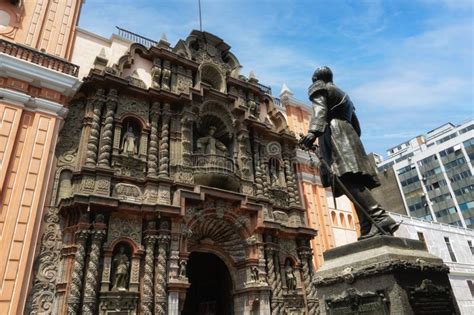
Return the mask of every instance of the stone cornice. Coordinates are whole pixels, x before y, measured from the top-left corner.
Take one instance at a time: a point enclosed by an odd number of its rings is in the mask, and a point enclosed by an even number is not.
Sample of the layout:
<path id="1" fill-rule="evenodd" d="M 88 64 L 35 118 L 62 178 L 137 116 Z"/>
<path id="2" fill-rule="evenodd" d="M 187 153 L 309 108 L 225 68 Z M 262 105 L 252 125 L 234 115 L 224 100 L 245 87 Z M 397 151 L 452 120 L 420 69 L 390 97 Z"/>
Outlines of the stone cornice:
<path id="1" fill-rule="evenodd" d="M 16 106 L 21 107 L 29 111 L 41 112 L 47 114 L 62 117 L 64 118 L 69 110 L 62 105 L 58 103 L 41 98 L 31 96 L 25 93 L 20 92 L 9 89 L 4 88 L 0 88 L 0 98 L 2 98 L 2 101 Z"/>

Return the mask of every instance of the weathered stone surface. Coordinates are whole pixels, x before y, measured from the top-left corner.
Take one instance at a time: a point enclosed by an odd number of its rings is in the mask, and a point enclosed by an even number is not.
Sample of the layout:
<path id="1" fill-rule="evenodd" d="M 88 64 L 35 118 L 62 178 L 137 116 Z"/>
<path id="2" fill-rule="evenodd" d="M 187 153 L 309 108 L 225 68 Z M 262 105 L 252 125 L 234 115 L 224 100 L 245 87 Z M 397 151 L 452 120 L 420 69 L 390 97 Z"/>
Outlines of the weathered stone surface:
<path id="1" fill-rule="evenodd" d="M 430 314 L 457 314 L 458 310 L 448 278 L 448 268 L 441 259 L 430 254 L 426 250 L 423 243 L 419 241 L 385 236 L 381 236 L 329 250 L 325 254 L 325 263 L 315 274 L 314 284 L 317 290 L 321 314 L 422 314 L 426 311 Z M 430 294 L 437 294 L 437 299 L 435 304 L 427 303 L 427 299 Z"/>

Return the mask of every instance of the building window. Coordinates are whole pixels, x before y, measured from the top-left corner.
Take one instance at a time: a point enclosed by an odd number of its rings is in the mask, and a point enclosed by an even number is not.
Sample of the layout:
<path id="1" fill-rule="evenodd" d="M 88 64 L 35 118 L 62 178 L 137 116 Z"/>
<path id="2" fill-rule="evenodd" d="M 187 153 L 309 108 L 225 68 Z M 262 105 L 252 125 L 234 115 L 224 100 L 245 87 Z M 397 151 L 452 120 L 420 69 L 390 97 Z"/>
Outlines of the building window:
<path id="1" fill-rule="evenodd" d="M 469 239 L 468 244 L 472 255 L 474 255 L 474 248 L 472 244 L 472 240 L 471 242 Z"/>
<path id="2" fill-rule="evenodd" d="M 445 242 L 449 252 L 452 262 L 457 262 L 452 246 L 451 247 L 450 241 L 448 237 L 444 237 Z"/>
<path id="3" fill-rule="evenodd" d="M 417 232 L 418 239 L 424 243 L 425 247 L 426 249 L 427 247 L 427 246 L 425 238 L 423 232 Z"/>
<path id="4" fill-rule="evenodd" d="M 470 292 L 473 298 L 474 296 L 474 284 L 471 280 L 467 280 L 467 283 L 470 290 Z"/>

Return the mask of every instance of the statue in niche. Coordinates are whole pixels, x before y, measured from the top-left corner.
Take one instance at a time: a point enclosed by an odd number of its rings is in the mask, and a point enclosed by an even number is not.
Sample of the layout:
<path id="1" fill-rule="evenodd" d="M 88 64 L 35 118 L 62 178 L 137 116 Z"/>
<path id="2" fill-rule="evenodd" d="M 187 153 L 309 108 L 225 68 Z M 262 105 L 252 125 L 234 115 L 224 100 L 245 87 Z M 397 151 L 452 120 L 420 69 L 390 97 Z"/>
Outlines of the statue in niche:
<path id="1" fill-rule="evenodd" d="M 114 278 L 112 290 L 115 291 L 123 291 L 127 290 L 127 286 L 128 278 L 129 274 L 128 273 L 130 262 L 128 257 L 125 253 L 125 247 L 121 246 L 118 253 L 116 255 L 113 260 L 114 266 L 114 271 L 113 278 Z"/>
<path id="2" fill-rule="evenodd" d="M 281 186 L 279 177 L 280 177 L 278 165 L 273 161 L 273 164 L 271 161 L 269 168 L 271 184 L 275 186 Z"/>
<path id="3" fill-rule="evenodd" d="M 286 279 L 287 287 L 289 291 L 295 291 L 297 287 L 297 282 L 292 265 L 289 259 L 287 261 L 285 269 L 285 275 Z"/>
<path id="4" fill-rule="evenodd" d="M 129 155 L 134 155 L 138 153 L 137 142 L 137 137 L 136 137 L 132 127 L 130 126 L 129 126 L 127 131 L 124 135 L 122 143 L 122 153 Z"/>
<path id="5" fill-rule="evenodd" d="M 178 277 L 181 278 L 186 278 L 186 273 L 187 261 L 185 260 L 181 260 L 179 264 L 179 268 Z"/>
<path id="6" fill-rule="evenodd" d="M 227 155 L 227 149 L 225 145 L 219 140 L 214 136 L 216 129 L 214 126 L 210 126 L 208 132 L 208 136 L 202 137 L 197 140 L 197 146 L 198 152 L 209 155 L 219 155 L 223 156 Z"/>
<path id="7" fill-rule="evenodd" d="M 259 272 L 257 267 L 256 266 L 252 266 L 254 267 L 251 267 L 251 281 L 254 282 L 258 282 L 259 278 Z"/>

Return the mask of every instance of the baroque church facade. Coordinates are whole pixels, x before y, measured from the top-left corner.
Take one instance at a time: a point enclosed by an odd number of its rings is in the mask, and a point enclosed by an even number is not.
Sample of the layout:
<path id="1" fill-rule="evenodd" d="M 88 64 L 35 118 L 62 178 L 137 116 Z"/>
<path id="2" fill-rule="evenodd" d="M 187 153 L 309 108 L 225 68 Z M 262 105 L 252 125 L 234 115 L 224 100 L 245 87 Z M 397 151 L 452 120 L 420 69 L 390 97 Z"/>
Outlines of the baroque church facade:
<path id="1" fill-rule="evenodd" d="M 27 309 L 32 314 L 315 314 L 318 305 L 312 283 L 314 270 L 310 242 L 317 232 L 309 226 L 296 173 L 297 141 L 269 91 L 252 75 L 247 78 L 239 73 L 241 66 L 224 41 L 208 32 L 193 31 L 185 40 L 181 40 L 173 47 L 164 39 L 152 45 L 133 43 L 122 50 L 121 56 L 112 62 L 103 50 L 93 60 L 94 66 L 69 104 L 69 112 L 59 136 L 49 193 Z"/>

